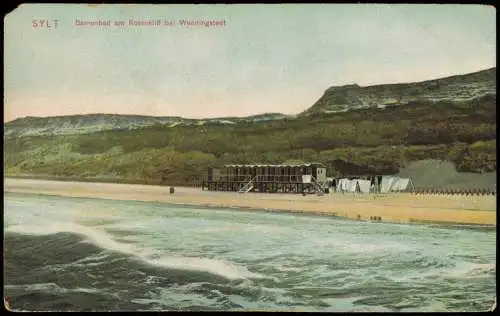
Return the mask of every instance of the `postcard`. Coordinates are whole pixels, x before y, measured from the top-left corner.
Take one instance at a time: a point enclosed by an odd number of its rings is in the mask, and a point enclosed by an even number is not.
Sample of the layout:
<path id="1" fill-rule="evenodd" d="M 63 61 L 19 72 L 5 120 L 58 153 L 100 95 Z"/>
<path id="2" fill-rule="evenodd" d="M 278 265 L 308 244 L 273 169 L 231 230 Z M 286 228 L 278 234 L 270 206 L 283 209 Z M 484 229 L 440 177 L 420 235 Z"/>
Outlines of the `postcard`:
<path id="1" fill-rule="evenodd" d="M 19 5 L 4 18 L 4 307 L 10 311 L 281 311 L 318 312 L 446 312 L 496 310 L 496 178 L 496 8 L 486 5 L 420 4 L 31 4 Z"/>

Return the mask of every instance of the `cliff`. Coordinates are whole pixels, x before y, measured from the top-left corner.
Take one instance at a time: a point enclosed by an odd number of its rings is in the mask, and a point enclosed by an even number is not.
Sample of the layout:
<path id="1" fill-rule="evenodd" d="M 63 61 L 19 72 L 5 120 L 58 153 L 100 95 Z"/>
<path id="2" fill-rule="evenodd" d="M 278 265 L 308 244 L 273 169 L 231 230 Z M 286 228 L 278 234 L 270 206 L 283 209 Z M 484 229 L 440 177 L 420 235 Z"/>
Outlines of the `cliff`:
<path id="1" fill-rule="evenodd" d="M 4 137 L 38 136 L 49 135 L 70 135 L 87 134 L 101 131 L 112 130 L 134 130 L 157 125 L 172 127 L 184 125 L 186 126 L 201 125 L 229 125 L 243 123 L 249 123 L 286 118 L 286 115 L 279 113 L 267 113 L 245 117 L 230 117 L 199 119 L 191 119 L 179 117 L 163 117 L 132 115 L 104 114 L 95 114 L 49 117 L 27 117 L 21 118 L 5 123 L 4 128 Z"/>
<path id="2" fill-rule="evenodd" d="M 479 98 L 483 96 L 492 94 L 496 95 L 496 67 L 473 73 L 419 82 L 411 83 L 377 85 L 362 87 L 356 84 L 330 87 L 309 109 L 300 114 L 303 116 L 320 113 L 332 113 L 346 111 L 355 109 L 374 108 L 384 108 L 388 106 L 399 106 L 408 105 L 414 103 L 447 102 L 457 103 L 474 99 Z"/>

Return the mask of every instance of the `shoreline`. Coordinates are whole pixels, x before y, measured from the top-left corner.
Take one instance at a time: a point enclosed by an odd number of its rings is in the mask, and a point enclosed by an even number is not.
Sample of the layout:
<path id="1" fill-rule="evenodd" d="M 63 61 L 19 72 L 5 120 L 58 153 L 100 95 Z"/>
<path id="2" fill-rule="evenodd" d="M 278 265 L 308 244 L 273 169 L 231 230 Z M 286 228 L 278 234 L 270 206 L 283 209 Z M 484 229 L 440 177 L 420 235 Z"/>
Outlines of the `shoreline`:
<path id="1" fill-rule="evenodd" d="M 165 186 L 56 181 L 32 179 L 4 178 L 4 193 L 22 193 L 83 198 L 93 198 L 164 203 L 173 205 L 215 208 L 225 208 L 236 210 L 257 211 L 325 216 L 368 222 L 375 222 L 406 224 L 427 224 L 451 226 L 458 226 L 496 227 L 496 196 L 447 196 L 402 194 L 345 194 L 333 193 L 322 196 L 311 195 L 305 196 L 290 194 L 240 193 L 203 191 L 199 188 L 177 187 L 175 194 L 170 194 Z M 374 216 L 382 218 L 380 220 L 369 220 Z"/>

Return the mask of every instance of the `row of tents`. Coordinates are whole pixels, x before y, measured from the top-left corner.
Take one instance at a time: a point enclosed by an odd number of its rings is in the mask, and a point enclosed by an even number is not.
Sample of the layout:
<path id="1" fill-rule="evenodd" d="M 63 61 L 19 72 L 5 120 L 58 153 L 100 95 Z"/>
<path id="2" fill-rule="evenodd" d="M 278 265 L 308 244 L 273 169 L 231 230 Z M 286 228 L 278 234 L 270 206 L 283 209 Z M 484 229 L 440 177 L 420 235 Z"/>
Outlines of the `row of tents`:
<path id="1" fill-rule="evenodd" d="M 354 179 L 350 179 L 344 178 L 338 180 L 335 190 L 336 192 L 353 193 L 379 193 L 402 192 L 410 192 L 414 190 L 414 186 L 411 178 L 403 178 L 392 176 L 383 176 L 380 185 L 378 186 L 370 180 Z"/>

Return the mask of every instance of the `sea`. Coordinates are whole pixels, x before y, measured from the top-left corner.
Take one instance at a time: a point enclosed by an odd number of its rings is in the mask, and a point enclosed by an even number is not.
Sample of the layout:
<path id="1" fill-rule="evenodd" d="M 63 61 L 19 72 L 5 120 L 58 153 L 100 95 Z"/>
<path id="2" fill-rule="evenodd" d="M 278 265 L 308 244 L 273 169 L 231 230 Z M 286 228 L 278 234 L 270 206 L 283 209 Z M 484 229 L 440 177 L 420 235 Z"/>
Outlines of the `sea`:
<path id="1" fill-rule="evenodd" d="M 409 225 L 355 221 L 323 216 L 235 209 L 184 206 L 147 202 L 49 196 L 4 192 L 4 296 L 13 311 L 273 311 L 366 312 L 487 311 L 496 299 L 496 228 L 447 227 L 432 225 Z"/>

